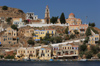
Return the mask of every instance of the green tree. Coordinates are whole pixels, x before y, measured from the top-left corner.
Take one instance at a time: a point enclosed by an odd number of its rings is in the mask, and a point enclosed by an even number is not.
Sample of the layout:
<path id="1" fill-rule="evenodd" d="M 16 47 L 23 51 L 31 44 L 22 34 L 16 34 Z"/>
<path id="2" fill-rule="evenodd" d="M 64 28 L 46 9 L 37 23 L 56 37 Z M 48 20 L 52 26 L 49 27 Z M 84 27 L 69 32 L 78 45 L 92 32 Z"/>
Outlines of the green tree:
<path id="1" fill-rule="evenodd" d="M 49 20 L 52 21 L 50 22 L 54 24 L 58 22 L 57 21 L 58 17 L 53 17 Z"/>
<path id="2" fill-rule="evenodd" d="M 62 41 L 62 37 L 59 36 L 55 37 L 56 44 L 57 43 L 61 43 Z"/>
<path id="3" fill-rule="evenodd" d="M 87 51 L 85 54 L 87 59 L 91 59 L 92 56 L 93 58 L 93 53 L 91 51 Z"/>
<path id="4" fill-rule="evenodd" d="M 3 10 L 8 10 L 8 7 L 7 6 L 3 6 L 2 9 Z"/>
<path id="5" fill-rule="evenodd" d="M 10 17 L 6 19 L 6 22 L 9 24 L 11 24 L 12 17 L 11 19 Z"/>
<path id="6" fill-rule="evenodd" d="M 91 31 L 90 27 L 88 27 L 85 34 L 86 36 L 90 36 L 91 35 Z"/>
<path id="7" fill-rule="evenodd" d="M 33 32 L 32 35 L 33 36 L 37 35 Z"/>
<path id="8" fill-rule="evenodd" d="M 96 46 L 92 45 L 90 47 L 93 54 L 97 54 L 99 51 L 99 46 L 97 44 Z"/>
<path id="9" fill-rule="evenodd" d="M 72 33 L 70 36 L 70 39 L 74 39 L 75 37 L 74 33 L 73 35 Z"/>
<path id="10" fill-rule="evenodd" d="M 84 44 L 88 43 L 89 39 L 89 37 L 85 37 L 85 39 Z"/>
<path id="11" fill-rule="evenodd" d="M 75 34 L 79 34 L 78 30 L 74 30 L 74 32 Z"/>
<path id="12" fill-rule="evenodd" d="M 95 27 L 95 23 L 89 23 L 89 26 L 94 27 Z"/>
<path id="13" fill-rule="evenodd" d="M 65 24 L 66 23 L 64 13 L 62 13 L 60 17 L 60 20 L 61 24 Z"/>
<path id="14" fill-rule="evenodd" d="M 30 39 L 31 40 L 26 41 L 29 43 L 27 44 L 33 45 L 36 43 L 34 41 Z"/>
<path id="15" fill-rule="evenodd" d="M 68 29 L 69 31 L 68 26 L 65 30 L 65 33 L 68 34 Z"/>
<path id="16" fill-rule="evenodd" d="M 18 30 L 17 25 L 12 25 L 11 28 L 15 30 Z"/>
<path id="17" fill-rule="evenodd" d="M 6 59 L 14 59 L 14 56 L 11 56 L 9 55 L 4 58 Z"/>
<path id="18" fill-rule="evenodd" d="M 97 55 L 100 60 L 100 53 L 97 54 Z"/>
<path id="19" fill-rule="evenodd" d="M 83 52 L 87 50 L 87 45 L 85 44 L 79 46 L 79 51 L 83 51 Z"/>
<path id="20" fill-rule="evenodd" d="M 5 57 L 2 55 L 0 55 L 1 60 L 3 58 Z"/>

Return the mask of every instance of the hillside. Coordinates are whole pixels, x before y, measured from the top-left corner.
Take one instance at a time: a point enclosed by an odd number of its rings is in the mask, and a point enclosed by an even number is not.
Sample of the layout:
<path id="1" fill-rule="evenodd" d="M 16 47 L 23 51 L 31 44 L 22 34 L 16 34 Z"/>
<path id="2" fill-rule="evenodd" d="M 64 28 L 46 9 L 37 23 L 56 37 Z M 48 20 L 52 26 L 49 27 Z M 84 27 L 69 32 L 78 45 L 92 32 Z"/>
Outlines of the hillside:
<path id="1" fill-rule="evenodd" d="M 13 17 L 18 18 L 22 18 L 24 21 L 25 17 L 25 14 L 22 10 L 15 8 L 8 7 L 8 10 L 3 10 L 2 7 L 4 6 L 0 6 L 0 17 L 9 18 L 7 17 L 15 18 Z"/>

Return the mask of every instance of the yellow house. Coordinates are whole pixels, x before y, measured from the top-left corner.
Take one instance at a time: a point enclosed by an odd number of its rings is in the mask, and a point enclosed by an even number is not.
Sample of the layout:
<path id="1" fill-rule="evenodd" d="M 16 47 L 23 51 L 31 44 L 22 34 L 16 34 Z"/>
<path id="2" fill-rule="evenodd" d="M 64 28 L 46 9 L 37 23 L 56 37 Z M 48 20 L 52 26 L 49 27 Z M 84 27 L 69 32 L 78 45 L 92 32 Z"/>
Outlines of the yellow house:
<path id="1" fill-rule="evenodd" d="M 89 37 L 89 42 L 87 43 L 92 44 L 96 44 L 96 41 L 99 41 L 99 34 L 95 34 L 91 29 L 92 36 Z"/>
<path id="2" fill-rule="evenodd" d="M 15 58 L 17 59 L 21 59 L 19 60 L 24 59 L 30 59 L 28 58 L 33 59 L 37 59 L 37 50 L 33 48 L 29 47 L 30 48 L 26 48 L 20 47 L 22 48 L 17 49 L 17 53 Z"/>
<path id="3" fill-rule="evenodd" d="M 79 25 L 70 25 L 69 28 L 69 30 L 71 34 L 75 34 L 74 31 L 74 30 L 78 30 L 76 31 L 80 32 L 79 29 Z"/>
<path id="4" fill-rule="evenodd" d="M 49 60 L 53 57 L 51 55 L 52 53 L 51 48 L 45 47 L 43 47 L 39 49 L 39 59 L 42 60 Z"/>
<path id="5" fill-rule="evenodd" d="M 51 36 L 55 35 L 55 30 L 51 29 L 52 30 L 34 30 L 35 36 L 32 38 L 36 41 L 40 41 L 40 38 L 44 38 L 48 32 L 50 35 Z"/>

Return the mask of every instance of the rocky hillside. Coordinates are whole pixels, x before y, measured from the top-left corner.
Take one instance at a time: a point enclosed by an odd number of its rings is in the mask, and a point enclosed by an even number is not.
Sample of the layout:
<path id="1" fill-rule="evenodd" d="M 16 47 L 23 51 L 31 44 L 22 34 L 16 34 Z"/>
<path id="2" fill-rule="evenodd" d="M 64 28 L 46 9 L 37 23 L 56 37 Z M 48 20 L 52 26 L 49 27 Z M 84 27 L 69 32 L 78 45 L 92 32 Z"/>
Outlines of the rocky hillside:
<path id="1" fill-rule="evenodd" d="M 3 10 L 2 7 L 4 6 L 0 6 L 0 17 L 9 18 L 7 17 L 16 18 L 22 18 L 24 21 L 25 17 L 25 13 L 21 10 L 16 8 L 7 7 L 9 8 L 7 10 Z"/>

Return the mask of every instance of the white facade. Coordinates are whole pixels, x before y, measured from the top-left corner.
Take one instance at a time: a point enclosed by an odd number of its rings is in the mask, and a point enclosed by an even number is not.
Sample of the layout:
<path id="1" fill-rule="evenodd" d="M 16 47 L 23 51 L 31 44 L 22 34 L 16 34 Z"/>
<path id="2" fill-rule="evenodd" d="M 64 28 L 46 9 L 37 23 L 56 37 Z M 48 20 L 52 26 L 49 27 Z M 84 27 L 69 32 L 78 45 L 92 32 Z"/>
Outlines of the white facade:
<path id="1" fill-rule="evenodd" d="M 19 22 L 18 25 L 18 27 L 21 27 L 22 26 L 26 24 L 23 22 Z"/>
<path id="2" fill-rule="evenodd" d="M 13 24 L 16 25 L 17 25 L 22 22 L 22 18 L 13 18 Z"/>
<path id="3" fill-rule="evenodd" d="M 26 13 L 26 19 L 35 20 L 39 19 L 38 18 L 38 15 L 34 15 L 34 13 L 33 12 L 30 12 Z"/>

